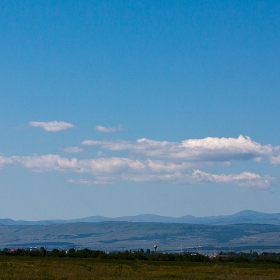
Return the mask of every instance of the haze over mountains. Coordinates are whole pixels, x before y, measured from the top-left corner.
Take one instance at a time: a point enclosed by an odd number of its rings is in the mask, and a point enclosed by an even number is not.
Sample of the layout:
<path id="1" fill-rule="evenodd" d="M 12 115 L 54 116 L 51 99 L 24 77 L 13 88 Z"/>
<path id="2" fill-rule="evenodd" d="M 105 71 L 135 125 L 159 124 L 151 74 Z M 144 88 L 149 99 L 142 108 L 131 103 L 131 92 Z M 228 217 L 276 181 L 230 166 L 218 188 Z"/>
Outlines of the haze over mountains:
<path id="1" fill-rule="evenodd" d="M 100 216 L 94 216 L 83 218 L 78 219 L 62 220 L 52 220 L 30 221 L 6 219 L 0 219 L 0 224 L 7 225 L 49 225 L 54 224 L 77 223 L 83 222 L 90 223 L 107 222 L 111 221 L 122 222 L 140 222 L 163 223 L 189 223 L 193 224 L 216 225 L 246 224 L 269 224 L 280 225 L 280 213 L 274 213 L 270 214 L 266 213 L 258 212 L 250 210 L 243 210 L 243 211 L 230 215 L 213 216 L 199 217 L 188 215 L 176 218 L 172 217 L 155 215 L 151 214 L 145 214 L 133 216 L 125 216 L 112 218 Z"/>

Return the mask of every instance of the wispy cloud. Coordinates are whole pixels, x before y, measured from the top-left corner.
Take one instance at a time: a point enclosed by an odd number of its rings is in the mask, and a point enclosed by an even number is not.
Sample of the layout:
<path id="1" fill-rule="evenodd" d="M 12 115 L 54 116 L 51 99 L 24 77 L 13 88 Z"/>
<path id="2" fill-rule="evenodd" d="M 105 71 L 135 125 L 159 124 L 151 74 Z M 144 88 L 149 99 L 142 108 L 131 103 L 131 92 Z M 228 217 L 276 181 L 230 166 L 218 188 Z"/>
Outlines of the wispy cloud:
<path id="1" fill-rule="evenodd" d="M 194 169 L 187 163 L 178 163 L 155 160 L 142 160 L 116 157 L 108 158 L 84 159 L 80 160 L 76 158 L 69 159 L 58 155 L 49 154 L 40 156 L 36 155 L 30 156 L 13 156 L 9 158 L 0 157 L 0 161 L 6 164 L 10 164 L 21 165 L 29 169 L 34 172 L 46 172 L 53 171 L 71 173 L 85 173 L 89 174 L 94 178 L 91 180 L 70 180 L 71 183 L 92 184 L 110 184 L 122 181 L 147 182 L 152 182 L 176 184 L 224 184 L 222 185 L 234 184 L 244 188 L 265 189 L 269 187 L 274 178 L 267 176 L 263 176 L 250 172 L 243 172 L 239 174 L 212 174 L 204 172 L 198 169 Z"/>
<path id="2" fill-rule="evenodd" d="M 244 188 L 257 189 L 267 189 L 270 185 L 274 178 L 267 176 L 262 177 L 260 175 L 248 172 L 244 172 L 239 174 L 219 174 L 221 175 L 208 173 L 198 170 L 194 170 L 188 174 L 178 173 L 180 172 L 173 173 L 159 174 L 149 173 L 143 174 L 130 174 L 128 173 L 124 175 L 117 174 L 108 176 L 96 176 L 94 180 L 90 180 L 78 179 L 80 180 L 69 179 L 68 182 L 78 184 L 94 185 L 99 184 L 111 184 L 121 180 L 127 180 L 137 182 L 156 182 L 160 183 L 181 184 L 186 184 L 190 185 L 199 184 L 224 184 L 222 185 L 234 184 Z"/>
<path id="3" fill-rule="evenodd" d="M 40 127 L 47 131 L 54 132 L 55 132 L 71 128 L 75 127 L 73 124 L 61 121 L 43 122 L 31 121 L 30 123 L 29 121 L 29 125 L 33 127 Z"/>
<path id="4" fill-rule="evenodd" d="M 79 184 L 91 185 L 94 184 L 94 181 L 90 180 L 80 179 L 77 180 L 73 179 L 68 179 L 67 181 L 68 183 Z"/>
<path id="5" fill-rule="evenodd" d="M 84 150 L 83 148 L 75 147 L 67 147 L 63 149 L 64 154 L 65 153 L 70 153 L 68 154 L 75 153 L 80 153 L 84 151 Z"/>
<path id="6" fill-rule="evenodd" d="M 68 179 L 67 182 L 70 183 L 75 184 L 92 185 L 106 185 L 114 183 L 115 181 L 110 180 L 110 178 L 106 177 L 100 177 L 98 178 L 93 179 L 95 180 L 77 179 L 79 180 L 72 179 Z"/>
<path id="7" fill-rule="evenodd" d="M 95 130 L 106 133 L 112 133 L 118 131 L 122 131 L 123 129 L 124 128 L 120 125 L 119 125 L 116 127 L 107 127 L 99 125 L 98 125 L 94 127 L 95 129 Z"/>

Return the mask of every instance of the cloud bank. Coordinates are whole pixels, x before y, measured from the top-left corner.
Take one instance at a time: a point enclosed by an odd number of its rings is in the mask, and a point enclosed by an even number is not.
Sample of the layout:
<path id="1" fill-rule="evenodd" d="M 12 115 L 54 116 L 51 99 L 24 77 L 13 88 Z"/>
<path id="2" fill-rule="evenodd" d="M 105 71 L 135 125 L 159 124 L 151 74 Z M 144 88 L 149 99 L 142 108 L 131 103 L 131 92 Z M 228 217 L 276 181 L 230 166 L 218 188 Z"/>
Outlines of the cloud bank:
<path id="1" fill-rule="evenodd" d="M 45 131 L 54 132 L 55 132 L 71 128 L 75 127 L 73 124 L 61 121 L 43 122 L 42 122 L 33 121 L 29 122 L 29 125 L 33 127 L 40 127 L 44 129 Z"/>
<path id="2" fill-rule="evenodd" d="M 249 172 L 243 172 L 239 174 L 210 174 L 197 169 L 190 169 L 188 164 L 184 163 L 167 163 L 163 161 L 143 160 L 116 157 L 108 158 L 84 159 L 80 160 L 76 158 L 65 158 L 58 155 L 49 154 L 41 156 L 36 155 L 30 156 L 13 156 L 9 158 L 0 157 L 0 163 L 5 164 L 11 164 L 24 166 L 34 172 L 45 172 L 54 171 L 68 173 L 86 173 L 92 175 L 94 179 L 90 180 L 81 179 L 77 180 L 70 179 L 69 182 L 73 183 L 90 184 L 110 184 L 122 181 L 147 182 L 152 182 L 176 184 L 234 184 L 245 188 L 266 189 L 275 178 L 267 176 L 261 176 L 257 174 Z"/>
<path id="3" fill-rule="evenodd" d="M 123 152 L 124 156 L 103 157 L 80 159 L 75 157 L 69 158 L 55 154 L 24 156 L 17 156 L 5 157 L 0 154 L 0 167 L 7 165 L 13 165 L 22 166 L 34 172 L 48 172 L 52 171 L 68 173 L 85 174 L 90 175 L 91 179 L 69 179 L 68 182 L 79 184 L 96 184 L 101 185 L 108 184 L 112 184 L 123 181 L 142 182 L 149 182 L 171 184 L 186 184 L 190 185 L 201 184 L 237 185 L 244 188 L 261 189 L 267 189 L 275 178 L 265 175 L 262 176 L 253 172 L 244 171 L 240 173 L 216 174 L 209 173 L 202 170 L 204 166 L 218 166 L 230 167 L 233 161 L 247 161 L 266 162 L 272 164 L 280 164 L 280 146 L 262 145 L 254 141 L 249 137 L 245 137 L 241 135 L 237 138 L 215 138 L 209 137 L 202 139 L 190 139 L 179 142 L 156 141 L 143 138 L 136 141 L 106 141 L 86 140 L 81 143 L 86 146 L 98 146 L 105 150 L 114 151 Z M 77 147 L 68 147 L 63 150 L 66 153 L 78 153 L 84 151 L 83 156 L 87 153 L 82 149 Z"/>

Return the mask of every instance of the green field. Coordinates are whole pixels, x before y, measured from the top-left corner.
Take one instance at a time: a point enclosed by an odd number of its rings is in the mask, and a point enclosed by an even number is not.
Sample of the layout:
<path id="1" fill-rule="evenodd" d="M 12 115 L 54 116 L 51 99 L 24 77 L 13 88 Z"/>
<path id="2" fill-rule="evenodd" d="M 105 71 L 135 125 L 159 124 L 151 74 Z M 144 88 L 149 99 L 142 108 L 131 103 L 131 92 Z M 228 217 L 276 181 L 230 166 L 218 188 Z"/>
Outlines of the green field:
<path id="1" fill-rule="evenodd" d="M 154 279 L 243 279 L 247 280 L 252 279 L 280 279 L 280 264 L 235 263 L 219 263 L 215 262 L 207 263 L 181 262 L 156 262 L 134 261 L 105 260 L 95 259 L 48 258 L 0 256 L 0 279 L 74 279 Z"/>

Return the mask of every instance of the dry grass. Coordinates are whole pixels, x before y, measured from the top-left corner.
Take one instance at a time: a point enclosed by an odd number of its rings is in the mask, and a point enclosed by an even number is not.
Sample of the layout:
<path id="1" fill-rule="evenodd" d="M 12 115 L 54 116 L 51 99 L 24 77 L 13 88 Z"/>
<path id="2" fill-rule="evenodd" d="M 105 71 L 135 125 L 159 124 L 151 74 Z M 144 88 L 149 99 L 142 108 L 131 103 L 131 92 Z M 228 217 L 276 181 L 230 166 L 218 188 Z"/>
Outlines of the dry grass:
<path id="1" fill-rule="evenodd" d="M 132 279 L 206 279 L 240 279 L 249 280 L 280 279 L 280 266 L 273 264 L 231 264 L 199 263 L 167 262 L 122 261 L 108 260 L 86 259 L 33 258 L 29 257 L 0 257 L 0 279 L 19 279 L 23 280 L 28 279 L 59 279 L 63 280 L 96 279 Z"/>

